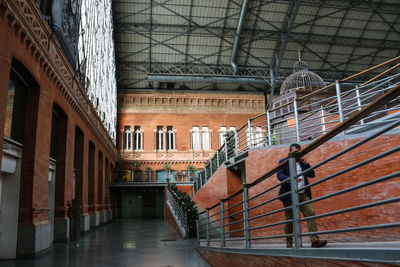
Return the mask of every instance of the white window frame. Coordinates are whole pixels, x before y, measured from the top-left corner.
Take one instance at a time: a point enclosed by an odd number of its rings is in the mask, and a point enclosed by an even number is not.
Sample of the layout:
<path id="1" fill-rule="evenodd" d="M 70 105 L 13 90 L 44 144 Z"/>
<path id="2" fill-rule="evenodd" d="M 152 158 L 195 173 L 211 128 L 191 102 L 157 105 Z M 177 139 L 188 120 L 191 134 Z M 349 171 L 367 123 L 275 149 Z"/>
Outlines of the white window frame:
<path id="1" fill-rule="evenodd" d="M 225 143 L 226 139 L 227 128 L 225 126 L 221 126 L 220 128 L 219 135 L 219 141 L 220 143 L 219 144 L 221 148 Z"/>
<path id="2" fill-rule="evenodd" d="M 161 130 L 157 130 L 156 128 L 155 135 L 155 149 L 158 150 L 165 150 L 165 137 L 164 126 Z M 158 141 L 158 147 L 157 144 L 157 139 Z"/>
<path id="3" fill-rule="evenodd" d="M 256 127 L 255 132 L 255 138 L 254 143 L 256 147 L 262 147 L 264 144 L 263 132 L 261 127 Z"/>
<path id="4" fill-rule="evenodd" d="M 202 145 L 201 146 L 203 151 L 207 151 L 211 150 L 211 144 L 210 132 L 208 128 L 208 126 L 203 126 L 201 132 L 201 141 Z"/>
<path id="5" fill-rule="evenodd" d="M 176 137 L 175 131 L 172 127 L 172 130 L 167 130 L 168 145 L 166 149 L 169 150 L 175 150 L 176 148 L 176 140 L 175 135 Z M 172 147 L 171 145 L 172 142 Z"/>
<path id="6" fill-rule="evenodd" d="M 192 129 L 192 150 L 195 151 L 200 151 L 202 146 L 201 146 L 200 129 L 198 126 L 193 126 Z"/>
<path id="7" fill-rule="evenodd" d="M 134 137 L 135 143 L 133 147 L 133 151 L 134 150 L 138 151 L 143 150 L 143 132 L 140 127 L 139 125 L 139 130 L 135 130 L 134 133 L 135 139 Z M 139 139 L 140 141 L 140 142 L 138 141 Z"/>
<path id="8" fill-rule="evenodd" d="M 132 134 L 130 126 L 124 126 L 123 139 L 123 150 L 126 151 L 132 150 Z M 125 127 L 129 127 L 130 128 L 126 130 Z"/>

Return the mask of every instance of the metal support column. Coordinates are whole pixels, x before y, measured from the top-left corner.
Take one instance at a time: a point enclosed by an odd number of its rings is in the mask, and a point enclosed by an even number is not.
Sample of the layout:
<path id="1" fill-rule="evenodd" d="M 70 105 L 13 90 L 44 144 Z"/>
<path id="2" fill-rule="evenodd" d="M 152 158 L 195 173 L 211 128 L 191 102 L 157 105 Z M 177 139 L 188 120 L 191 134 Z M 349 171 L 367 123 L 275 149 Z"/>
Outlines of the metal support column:
<path id="1" fill-rule="evenodd" d="M 198 244 L 200 247 L 200 236 L 199 223 L 199 219 L 196 220 L 196 224 L 197 238 Z"/>
<path id="2" fill-rule="evenodd" d="M 209 233 L 209 211 L 207 208 L 206 213 L 206 246 L 208 247 L 210 246 Z"/>
<path id="3" fill-rule="evenodd" d="M 252 138 L 252 132 L 251 123 L 249 119 L 248 121 L 247 129 L 248 135 L 248 149 L 252 148 L 253 143 Z"/>
<path id="4" fill-rule="evenodd" d="M 272 145 L 271 138 L 271 132 L 270 117 L 270 113 L 267 109 L 266 116 L 267 114 L 267 123 L 268 139 L 268 145 L 270 146 Z"/>
<path id="5" fill-rule="evenodd" d="M 224 202 L 222 199 L 220 202 L 220 222 L 221 226 L 220 224 L 221 234 L 221 247 L 225 247 L 225 241 L 224 226 L 225 228 L 224 223 L 224 211 L 223 213 L 224 207 Z"/>
<path id="6" fill-rule="evenodd" d="M 228 149 L 227 142 L 227 138 L 225 138 L 224 147 L 225 145 L 225 158 L 226 156 L 225 161 L 228 161 Z"/>
<path id="7" fill-rule="evenodd" d="M 235 153 L 233 153 L 237 156 L 239 154 L 238 151 L 239 146 L 238 141 L 238 134 L 235 130 L 235 137 L 234 135 L 235 139 Z"/>
<path id="8" fill-rule="evenodd" d="M 298 113 L 297 102 L 295 99 L 293 103 L 294 107 L 295 124 L 296 132 L 296 138 L 297 142 L 300 142 L 300 133 L 299 124 Z"/>
<path id="9" fill-rule="evenodd" d="M 339 116 L 340 123 L 344 121 L 342 106 L 341 96 L 341 92 L 340 85 L 338 81 L 336 81 L 336 88 L 337 100 Z"/>
<path id="10" fill-rule="evenodd" d="M 246 184 L 244 184 L 243 187 L 243 205 L 244 219 L 244 223 L 245 241 L 245 246 L 246 248 L 250 248 L 251 247 L 250 232 L 249 227 L 249 223 L 248 198 L 248 189 Z"/>
<path id="11" fill-rule="evenodd" d="M 216 152 L 216 157 L 217 163 L 216 167 L 217 165 L 217 170 L 218 170 L 220 166 L 219 151 L 218 149 Z"/>
<path id="12" fill-rule="evenodd" d="M 361 101 L 358 87 L 355 92 L 356 92 L 356 95 L 358 108 L 359 112 L 362 108 Z M 360 120 L 361 125 L 365 124 L 364 123 L 364 119 Z"/>
<path id="13" fill-rule="evenodd" d="M 325 118 L 325 114 L 323 106 L 321 106 L 321 122 L 322 130 L 322 134 L 325 134 L 326 132 L 326 127 Z"/>
<path id="14" fill-rule="evenodd" d="M 297 180 L 296 167 L 296 158 L 295 158 L 291 155 L 290 154 L 289 159 L 290 182 L 291 190 L 292 210 L 293 218 L 294 241 L 294 247 L 297 248 L 302 247 L 302 239 L 300 235 L 301 233 L 301 225 L 300 220 L 299 205 L 299 201 L 297 189 L 298 184 Z"/>

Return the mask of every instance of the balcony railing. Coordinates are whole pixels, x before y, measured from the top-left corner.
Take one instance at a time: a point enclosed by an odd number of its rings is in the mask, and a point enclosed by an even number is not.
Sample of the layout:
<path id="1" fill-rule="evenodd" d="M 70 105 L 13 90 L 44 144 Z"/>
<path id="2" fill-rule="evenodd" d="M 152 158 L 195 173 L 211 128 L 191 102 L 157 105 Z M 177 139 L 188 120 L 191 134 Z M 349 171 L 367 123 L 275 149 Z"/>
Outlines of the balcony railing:
<path id="1" fill-rule="evenodd" d="M 239 190 L 200 213 L 204 219 L 199 219 L 199 247 L 218 247 L 217 249 L 237 249 L 245 248 L 248 254 L 252 250 L 259 254 L 264 253 L 261 248 L 270 249 L 265 254 L 279 256 L 279 246 L 274 240 L 288 238 L 294 238 L 294 248 L 292 255 L 302 257 L 333 257 L 337 259 L 400 263 L 399 242 L 375 243 L 369 244 L 357 243 L 346 249 L 340 249 L 347 245 L 342 243 L 331 246 L 325 255 L 326 250 L 311 251 L 303 250 L 303 238 L 312 235 L 329 235 L 334 240 L 349 242 L 361 237 L 369 239 L 374 236 L 377 241 L 398 241 L 400 222 L 396 214 L 400 198 L 397 191 L 389 191 L 388 187 L 395 186 L 400 174 L 397 167 L 387 168 L 390 162 L 394 167 L 398 160 L 399 144 L 395 142 L 390 142 L 375 149 L 376 155 L 365 155 L 359 162 L 349 161 L 344 168 L 339 164 L 333 169 L 331 164 L 337 159 L 392 130 L 400 125 L 400 119 L 387 120 L 383 125 L 362 139 L 339 152 L 324 159 L 314 166 L 298 174 L 296 168 L 296 160 L 311 152 L 333 138 L 355 129 L 377 116 L 372 122 L 378 121 L 381 114 L 399 107 L 388 105 L 400 97 L 400 83 L 396 82 L 393 75 L 389 84 L 386 78 L 374 84 L 386 86 L 374 86 L 370 89 L 381 94 L 374 100 L 358 109 L 351 115 L 345 112 L 346 108 L 336 109 L 335 113 L 343 117 L 343 122 L 338 123 L 299 152 L 290 153 L 288 159 L 252 183 L 246 184 Z M 338 201 L 335 197 L 353 194 L 364 195 L 362 202 L 344 203 L 327 208 L 321 214 L 300 218 L 299 211 L 302 206 L 310 203 L 326 207 L 326 201 Z M 371 172 L 371 176 L 363 177 L 362 181 L 355 181 L 351 184 L 344 178 L 352 171 L 358 171 L 369 164 L 374 164 L 373 168 L 378 170 L 383 161 L 386 167 L 382 167 L 382 172 Z M 298 190 L 297 178 L 310 171 L 322 167 L 327 175 Z M 329 189 L 319 196 L 311 200 L 300 202 L 298 197 L 299 191 L 308 188 L 314 188 L 318 186 Z M 320 219 L 326 223 L 325 230 L 307 233 L 301 230 L 301 225 L 312 219 Z M 275 177 L 276 173 L 289 164 L 290 177 L 283 181 L 278 181 Z M 294 232 L 290 234 L 283 234 L 275 231 L 274 227 L 280 227 L 288 223 L 293 223 Z M 284 194 L 292 199 L 291 206 L 281 208 L 274 205 Z M 290 191 L 279 196 L 273 193 L 284 183 L 290 183 Z M 287 210 L 292 210 L 293 219 L 283 220 L 274 216 Z M 210 234 L 214 228 L 221 230 L 216 234 Z M 370 234 L 360 234 L 367 231 L 375 231 Z M 376 248 L 386 246 L 385 250 Z M 396 135 L 400 131 L 395 130 Z"/>
<path id="2" fill-rule="evenodd" d="M 122 171 L 114 172 L 112 182 L 115 183 L 137 183 L 135 184 L 142 183 L 193 183 L 193 178 L 188 174 L 180 174 L 173 171 L 167 172 L 169 171 L 164 171 L 161 173 L 151 170 L 153 171 Z"/>
<path id="3" fill-rule="evenodd" d="M 398 70 L 400 66 L 400 56 L 386 62 L 327 86 L 307 95 L 298 98 L 278 107 L 271 109 L 264 113 L 249 119 L 247 123 L 236 131 L 229 132 L 225 142 L 206 163 L 203 172 L 195 180 L 194 188 L 196 193 L 222 165 L 233 162 L 235 158 L 251 149 L 276 145 L 310 140 L 314 140 L 325 134 L 338 125 L 371 103 L 380 96 L 400 84 L 400 74 Z M 364 126 L 374 127 L 380 125 L 384 117 L 386 124 L 393 120 L 389 116 L 400 109 L 400 98 L 394 98 L 358 122 L 353 124 L 341 134 L 347 134 L 356 133 L 367 128 Z M 385 68 L 379 75 L 349 90 L 341 91 L 341 84 L 356 78 L 360 80 L 366 73 Z"/>

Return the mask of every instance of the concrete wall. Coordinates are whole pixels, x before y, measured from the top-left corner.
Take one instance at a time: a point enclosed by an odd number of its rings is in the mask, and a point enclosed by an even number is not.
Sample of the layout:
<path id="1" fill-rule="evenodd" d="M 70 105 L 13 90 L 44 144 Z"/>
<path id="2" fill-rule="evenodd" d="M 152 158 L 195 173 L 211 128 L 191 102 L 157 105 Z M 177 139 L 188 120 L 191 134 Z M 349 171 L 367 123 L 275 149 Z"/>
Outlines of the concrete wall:
<path id="1" fill-rule="evenodd" d="M 6 161 L 10 164 L 15 163 L 16 168 L 14 173 L 1 172 L 0 179 L 1 186 L 0 187 L 0 259 L 14 259 L 16 256 L 17 243 L 18 221 L 19 193 L 21 174 L 21 150 L 14 147 L 13 150 L 13 155 L 7 153 L 7 155 L 3 155 L 3 158 L 2 171 L 6 168 Z"/>

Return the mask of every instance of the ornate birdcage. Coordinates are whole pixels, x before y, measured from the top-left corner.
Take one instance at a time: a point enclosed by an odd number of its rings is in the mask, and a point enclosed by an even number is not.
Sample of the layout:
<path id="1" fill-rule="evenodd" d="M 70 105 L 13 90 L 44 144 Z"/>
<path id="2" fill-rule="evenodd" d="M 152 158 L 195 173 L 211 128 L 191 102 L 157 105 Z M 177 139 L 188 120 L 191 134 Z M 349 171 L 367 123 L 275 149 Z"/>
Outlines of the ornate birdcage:
<path id="1" fill-rule="evenodd" d="M 309 70 L 309 66 L 305 61 L 299 60 L 294 64 L 293 69 L 293 73 L 285 79 L 281 86 L 280 91 L 280 96 L 273 99 L 272 104 L 272 108 L 275 109 L 273 115 L 276 117 L 283 116 L 289 114 L 293 112 L 293 105 L 289 105 L 285 106 L 285 104 L 292 102 L 293 100 L 309 94 L 325 86 L 323 79 L 315 73 Z M 320 100 L 324 97 L 320 94 L 316 94 L 316 95 L 306 98 L 298 102 L 299 112 L 306 111 L 310 108 L 303 108 L 307 105 Z"/>

